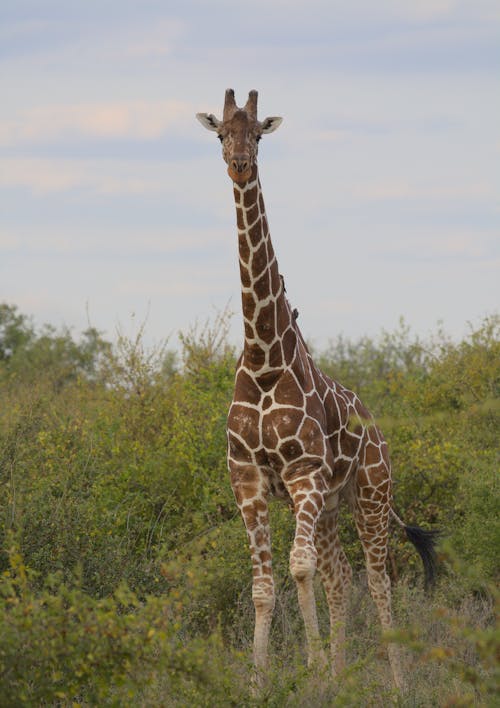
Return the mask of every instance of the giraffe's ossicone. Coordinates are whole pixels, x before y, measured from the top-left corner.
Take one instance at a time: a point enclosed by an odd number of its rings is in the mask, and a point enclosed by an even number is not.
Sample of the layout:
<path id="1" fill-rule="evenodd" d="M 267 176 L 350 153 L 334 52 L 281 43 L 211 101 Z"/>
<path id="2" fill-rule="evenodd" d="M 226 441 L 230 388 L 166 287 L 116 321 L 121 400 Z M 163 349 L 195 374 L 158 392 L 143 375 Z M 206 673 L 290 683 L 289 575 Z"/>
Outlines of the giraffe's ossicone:
<path id="1" fill-rule="evenodd" d="M 340 500 L 345 499 L 351 508 L 366 560 L 368 583 L 384 629 L 391 628 L 391 590 L 386 568 L 389 517 L 404 526 L 392 509 L 391 470 L 387 446 L 379 428 L 356 394 L 329 378 L 315 365 L 298 327 L 296 312 L 289 306 L 270 236 L 257 166 L 258 143 L 263 134 L 272 132 L 280 125 L 282 118 L 257 119 L 257 91 L 251 91 L 244 109 L 237 107 L 232 89 L 226 91 L 222 121 L 211 114 L 196 114 L 204 126 L 217 133 L 233 184 L 237 223 L 244 334 L 244 349 L 237 366 L 234 394 L 227 421 L 228 461 L 231 483 L 248 535 L 253 567 L 252 595 L 255 607 L 254 662 L 260 672 L 266 667 L 269 630 L 275 599 L 272 566 L 268 504 L 271 495 L 289 501 L 297 520 L 289 567 L 297 585 L 300 608 L 304 619 L 310 664 L 325 665 L 316 612 L 312 577 L 319 570 L 329 606 L 331 629 L 331 656 L 334 673 L 344 667 L 346 605 L 352 572 L 339 540 L 337 523 Z M 412 539 L 427 559 L 429 572 L 433 569 L 433 536 L 415 531 Z M 401 688 L 403 681 L 396 649 L 389 644 L 389 657 L 395 684 Z"/>

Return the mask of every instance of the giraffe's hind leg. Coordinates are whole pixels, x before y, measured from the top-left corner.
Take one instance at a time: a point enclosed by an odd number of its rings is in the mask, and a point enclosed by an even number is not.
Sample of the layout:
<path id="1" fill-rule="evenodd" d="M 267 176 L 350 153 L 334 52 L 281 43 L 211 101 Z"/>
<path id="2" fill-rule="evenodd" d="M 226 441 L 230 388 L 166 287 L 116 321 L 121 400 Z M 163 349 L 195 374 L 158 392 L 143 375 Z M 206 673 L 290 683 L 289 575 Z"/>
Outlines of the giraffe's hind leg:
<path id="1" fill-rule="evenodd" d="M 386 569 L 388 538 L 388 529 L 391 495 L 391 481 L 388 467 L 383 460 L 379 465 L 372 465 L 368 468 L 362 467 L 358 469 L 355 488 L 355 502 L 353 512 L 358 534 L 362 544 L 365 557 L 369 590 L 375 603 L 383 631 L 392 629 L 391 594 L 391 584 Z M 393 644 L 388 644 L 388 655 L 394 682 L 397 688 L 403 689 L 403 682 L 398 647 Z"/>
<path id="2" fill-rule="evenodd" d="M 340 673 L 345 667 L 345 631 L 347 604 L 352 576 L 352 571 L 339 539 L 338 530 L 338 495 L 325 508 L 318 522 L 315 543 L 318 555 L 317 565 L 322 581 L 329 609 L 330 621 L 330 641 L 333 675 Z"/>

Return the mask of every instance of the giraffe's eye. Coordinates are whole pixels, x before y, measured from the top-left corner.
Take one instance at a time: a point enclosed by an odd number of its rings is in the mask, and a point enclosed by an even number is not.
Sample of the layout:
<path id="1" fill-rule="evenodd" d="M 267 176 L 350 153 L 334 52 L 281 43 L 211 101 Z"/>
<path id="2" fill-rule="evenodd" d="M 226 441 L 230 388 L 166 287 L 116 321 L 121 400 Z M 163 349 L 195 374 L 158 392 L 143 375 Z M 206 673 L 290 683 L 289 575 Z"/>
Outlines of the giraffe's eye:
<path id="1" fill-rule="evenodd" d="M 224 139 L 223 136 L 224 135 L 218 134 L 217 136 L 218 138 L 221 142 L 222 143 Z"/>
<path id="2" fill-rule="evenodd" d="M 257 143 L 260 142 L 262 136 L 258 135 L 257 137 L 256 135 L 256 141 Z"/>

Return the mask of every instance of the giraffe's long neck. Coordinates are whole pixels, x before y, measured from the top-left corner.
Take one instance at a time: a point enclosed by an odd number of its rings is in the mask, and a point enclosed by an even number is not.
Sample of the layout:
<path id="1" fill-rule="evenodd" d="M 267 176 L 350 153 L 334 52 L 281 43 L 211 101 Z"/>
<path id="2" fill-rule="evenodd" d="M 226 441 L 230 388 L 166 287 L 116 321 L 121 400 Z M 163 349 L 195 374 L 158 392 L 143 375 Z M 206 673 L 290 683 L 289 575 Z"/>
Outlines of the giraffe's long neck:
<path id="1" fill-rule="evenodd" d="M 243 315 L 245 332 L 244 361 L 246 366 L 262 375 L 271 376 L 277 374 L 293 360 L 296 344 L 296 331 L 291 310 L 284 293 L 284 284 L 278 270 L 278 266 L 270 236 L 257 168 L 255 165 L 250 179 L 243 187 L 234 182 L 234 194 L 237 218 Z"/>

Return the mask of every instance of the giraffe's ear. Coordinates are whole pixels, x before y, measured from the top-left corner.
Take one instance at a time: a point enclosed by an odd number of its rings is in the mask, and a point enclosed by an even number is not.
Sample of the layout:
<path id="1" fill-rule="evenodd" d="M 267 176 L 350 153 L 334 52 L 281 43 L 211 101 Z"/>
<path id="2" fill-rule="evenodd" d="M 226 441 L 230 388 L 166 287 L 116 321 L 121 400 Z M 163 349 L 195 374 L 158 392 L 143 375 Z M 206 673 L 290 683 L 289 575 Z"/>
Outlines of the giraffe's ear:
<path id="1" fill-rule="evenodd" d="M 263 134 L 273 133 L 280 125 L 284 119 L 281 117 L 272 116 L 274 117 L 268 117 L 261 122 L 261 129 Z"/>
<path id="2" fill-rule="evenodd" d="M 197 113 L 196 117 L 200 122 L 203 126 L 209 130 L 218 132 L 221 123 L 213 114 L 201 113 Z"/>

